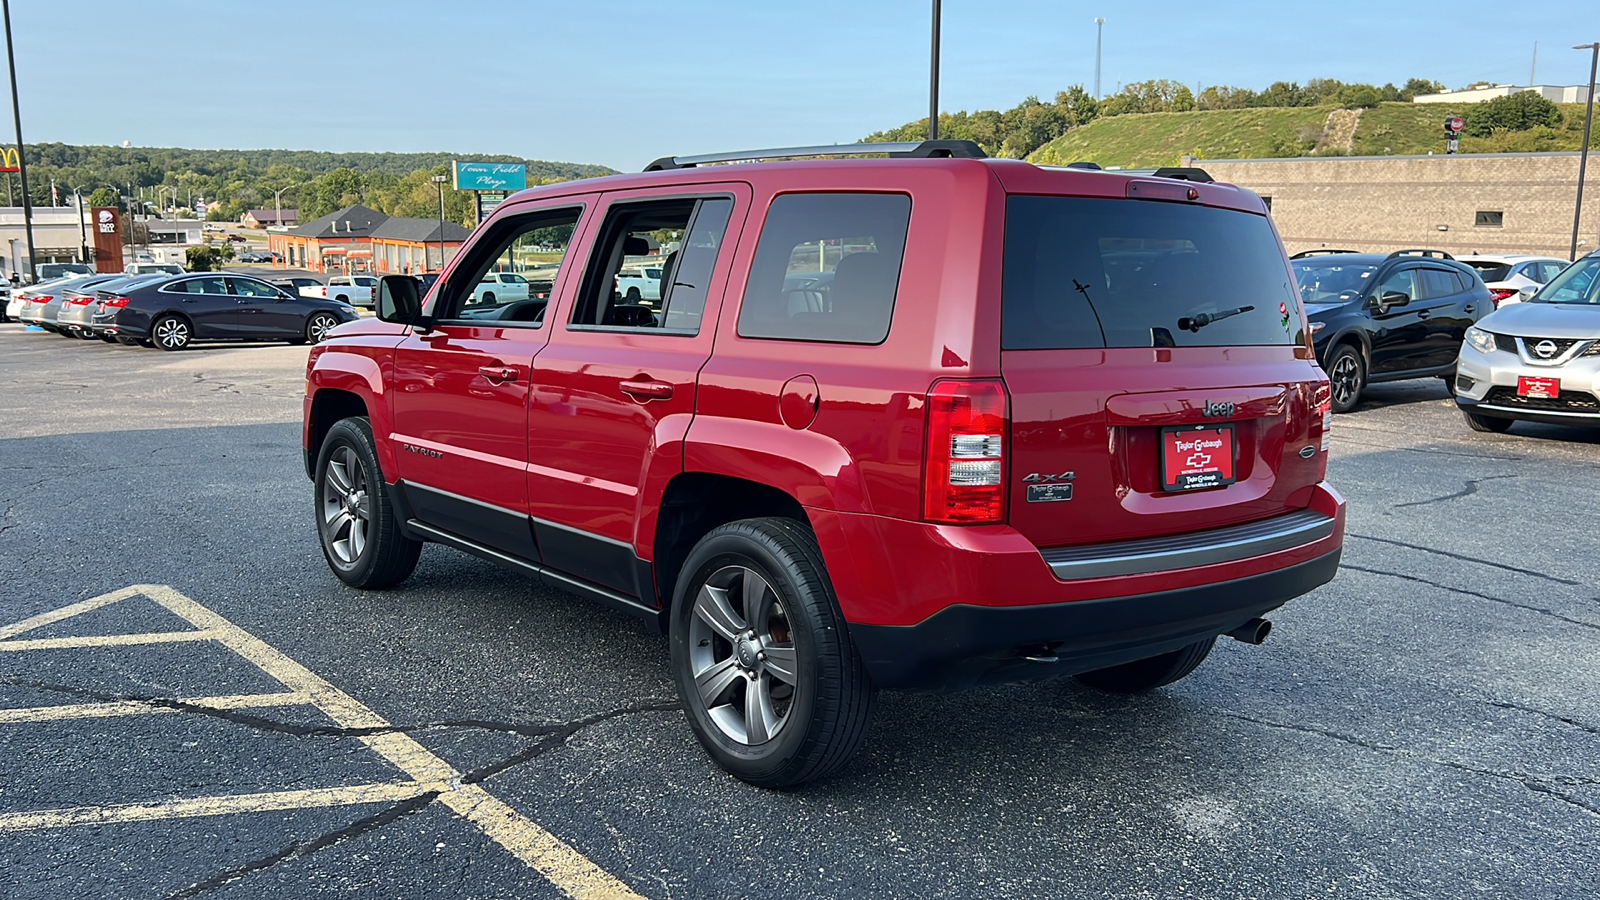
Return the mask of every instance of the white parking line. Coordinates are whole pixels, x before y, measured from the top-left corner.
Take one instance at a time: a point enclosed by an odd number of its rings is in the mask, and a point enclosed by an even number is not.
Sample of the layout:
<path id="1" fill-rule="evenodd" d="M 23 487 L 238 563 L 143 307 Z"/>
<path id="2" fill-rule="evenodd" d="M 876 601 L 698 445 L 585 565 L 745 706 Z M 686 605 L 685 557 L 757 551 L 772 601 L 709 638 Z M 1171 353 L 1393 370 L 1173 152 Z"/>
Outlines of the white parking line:
<path id="1" fill-rule="evenodd" d="M 182 818 L 406 800 L 437 790 L 439 800 L 573 898 L 639 898 L 626 884 L 477 784 L 462 784 L 459 772 L 406 734 L 388 731 L 357 738 L 412 780 L 408 782 L 183 799 L 159 804 L 122 804 L 0 814 L 0 832 L 119 822 Z M 184 702 L 221 709 L 310 704 L 343 728 L 386 729 L 392 726 L 384 718 L 269 645 L 168 586 L 139 584 L 0 627 L 0 650 L 21 651 L 130 645 L 179 641 L 214 641 L 228 648 L 286 687 L 286 692 L 204 698 Z M 16 636 L 140 595 L 193 624 L 195 631 L 15 641 Z M 173 712 L 172 706 L 131 701 L 0 710 L 0 724 Z"/>

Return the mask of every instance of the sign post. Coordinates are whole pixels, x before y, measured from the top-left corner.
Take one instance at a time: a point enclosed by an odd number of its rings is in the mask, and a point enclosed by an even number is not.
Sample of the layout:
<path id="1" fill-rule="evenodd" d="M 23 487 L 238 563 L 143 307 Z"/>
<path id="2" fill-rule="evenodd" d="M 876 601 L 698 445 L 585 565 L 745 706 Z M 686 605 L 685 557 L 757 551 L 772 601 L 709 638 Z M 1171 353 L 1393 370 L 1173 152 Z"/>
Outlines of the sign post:
<path id="1" fill-rule="evenodd" d="M 1453 116 L 1445 119 L 1445 125 L 1447 141 L 1447 154 L 1455 154 L 1459 152 L 1459 134 L 1464 128 L 1464 119 L 1460 116 Z"/>
<path id="2" fill-rule="evenodd" d="M 500 201 L 511 193 L 525 189 L 527 185 L 525 164 L 460 161 L 452 161 L 452 167 L 455 189 L 474 192 L 475 197 L 474 210 L 477 224 L 481 223 Z"/>

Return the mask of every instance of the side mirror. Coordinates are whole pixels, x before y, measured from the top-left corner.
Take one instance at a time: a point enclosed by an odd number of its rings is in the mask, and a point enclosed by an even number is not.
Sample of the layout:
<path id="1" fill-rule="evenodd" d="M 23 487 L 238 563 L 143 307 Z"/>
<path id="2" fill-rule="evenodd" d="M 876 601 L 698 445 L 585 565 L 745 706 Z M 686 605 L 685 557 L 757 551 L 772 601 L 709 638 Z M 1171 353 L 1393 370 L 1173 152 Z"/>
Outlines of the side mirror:
<path id="1" fill-rule="evenodd" d="M 386 322 L 409 325 L 415 323 L 420 317 L 421 296 L 419 290 L 420 286 L 416 279 L 408 275 L 388 275 L 381 278 L 375 302 L 377 318 Z"/>
<path id="2" fill-rule="evenodd" d="M 1395 291 L 1386 292 L 1380 297 L 1379 304 L 1384 307 L 1391 307 L 1404 306 L 1409 303 L 1410 297 L 1406 293 Z"/>

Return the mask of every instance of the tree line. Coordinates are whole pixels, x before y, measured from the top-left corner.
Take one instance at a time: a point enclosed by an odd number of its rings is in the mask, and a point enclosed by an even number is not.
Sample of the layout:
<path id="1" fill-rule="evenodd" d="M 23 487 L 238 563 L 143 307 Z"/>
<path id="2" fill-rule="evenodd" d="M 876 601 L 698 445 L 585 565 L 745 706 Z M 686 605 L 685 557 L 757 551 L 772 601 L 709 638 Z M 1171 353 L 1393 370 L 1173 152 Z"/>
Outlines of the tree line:
<path id="1" fill-rule="evenodd" d="M 1413 77 L 1402 86 L 1347 83 L 1333 79 L 1313 79 L 1304 84 L 1280 81 L 1261 91 L 1221 85 L 1203 86 L 1198 93 L 1182 83 L 1166 79 L 1135 82 L 1106 97 L 1096 99 L 1079 84 L 1058 93 L 1051 104 L 1032 95 L 1010 110 L 940 113 L 939 126 L 940 138 L 974 140 L 990 155 L 1021 159 L 1071 129 L 1097 119 L 1129 114 L 1273 107 L 1308 107 L 1371 108 L 1383 102 L 1408 102 L 1416 96 L 1445 90 L 1440 82 Z M 920 140 L 927 137 L 929 121 L 925 118 L 892 129 L 873 133 L 864 139 L 869 142 Z"/>
<path id="2" fill-rule="evenodd" d="M 286 209 L 297 209 L 303 222 L 353 203 L 361 203 L 390 215 L 428 217 L 438 216 L 438 193 L 431 176 L 448 173 L 451 159 L 526 164 L 529 184 L 564 181 L 615 173 L 605 166 L 522 159 L 514 156 L 440 153 L 342 153 L 283 150 L 199 150 L 180 148 L 133 148 L 44 143 L 27 145 L 30 196 L 35 206 L 52 206 L 52 179 L 61 205 L 67 205 L 76 187 L 92 205 L 126 207 L 126 201 L 161 209 L 190 209 L 195 200 L 204 199 L 210 221 L 236 221 L 248 209 L 274 209 L 275 201 Z M 445 217 L 464 224 L 471 221 L 471 195 L 445 187 Z M 9 184 L 11 205 L 20 205 L 20 184 Z"/>

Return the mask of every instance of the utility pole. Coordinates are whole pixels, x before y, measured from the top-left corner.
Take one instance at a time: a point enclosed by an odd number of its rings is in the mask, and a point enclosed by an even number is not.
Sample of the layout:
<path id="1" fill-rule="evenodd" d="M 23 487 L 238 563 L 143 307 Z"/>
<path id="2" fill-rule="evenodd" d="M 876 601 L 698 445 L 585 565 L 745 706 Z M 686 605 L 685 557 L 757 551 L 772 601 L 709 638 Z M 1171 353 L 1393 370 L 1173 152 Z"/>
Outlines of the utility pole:
<path id="1" fill-rule="evenodd" d="M 928 140 L 938 140 L 938 126 L 939 104 L 938 100 L 941 10 L 941 0 L 932 0 L 931 48 L 930 101 L 930 114 Z"/>
<path id="2" fill-rule="evenodd" d="M 1572 240 L 1569 255 L 1574 262 L 1577 258 L 1578 234 L 1581 220 L 1582 204 L 1587 160 L 1589 149 L 1597 70 L 1600 65 L 1600 41 L 1588 44 L 1576 46 L 1572 49 L 1582 50 L 1587 49 L 1592 51 L 1591 73 L 1588 92 L 1578 179 Z"/>
<path id="3" fill-rule="evenodd" d="M 1097 17 L 1093 19 L 1097 27 L 1097 36 L 1094 81 L 1094 99 L 1097 101 L 1101 99 L 1101 70 L 1103 39 L 1103 27 L 1105 19 L 1101 17 Z"/>
<path id="4" fill-rule="evenodd" d="M 1536 40 L 1533 47 L 1532 63 L 1530 73 L 1529 87 L 1531 88 L 1537 84 L 1536 78 L 1538 43 Z"/>
<path id="5" fill-rule="evenodd" d="M 437 186 L 439 202 L 439 264 L 440 272 L 444 268 L 445 256 L 444 210 L 443 191 L 443 186 L 449 179 L 449 175 L 432 175 L 432 180 Z"/>
<path id="6" fill-rule="evenodd" d="M 9 10 L 9 0 L 0 0 L 0 6 L 3 10 L 16 137 L 20 186 L 23 198 L 24 221 L 27 240 L 29 266 L 34 265 L 35 251 L 32 223 L 32 209 L 26 174 L 25 150 L 23 142 L 14 55 L 14 47 Z M 18 271 L 17 261 L 13 259 L 13 270 Z"/>
<path id="7" fill-rule="evenodd" d="M 87 264 L 89 259 L 83 200 L 80 189 L 75 187 L 73 191 L 78 216 L 80 223 L 80 262 Z"/>

